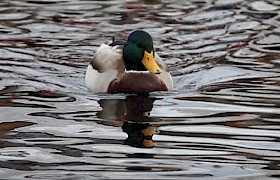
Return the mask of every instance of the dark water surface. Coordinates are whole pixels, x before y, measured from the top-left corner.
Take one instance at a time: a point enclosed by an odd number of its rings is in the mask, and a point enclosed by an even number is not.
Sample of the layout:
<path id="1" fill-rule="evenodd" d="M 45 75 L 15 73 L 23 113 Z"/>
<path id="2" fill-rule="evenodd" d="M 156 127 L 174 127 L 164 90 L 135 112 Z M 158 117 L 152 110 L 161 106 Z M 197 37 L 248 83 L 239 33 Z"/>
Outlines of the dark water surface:
<path id="1" fill-rule="evenodd" d="M 0 6 L 0 179 L 181 179 L 278 179 L 280 175 L 280 27 L 280 1 L 210 0 L 156 0 L 122 1 L 118 0 L 104 1 L 70 0 L 1 0 Z M 114 35 L 118 39 L 125 39 L 133 29 L 146 29 L 154 38 L 155 46 L 171 70 L 175 85 L 174 91 L 165 93 L 153 93 L 149 96 L 101 95 L 91 93 L 84 85 L 84 73 L 97 47 L 103 42 L 109 43 Z"/>

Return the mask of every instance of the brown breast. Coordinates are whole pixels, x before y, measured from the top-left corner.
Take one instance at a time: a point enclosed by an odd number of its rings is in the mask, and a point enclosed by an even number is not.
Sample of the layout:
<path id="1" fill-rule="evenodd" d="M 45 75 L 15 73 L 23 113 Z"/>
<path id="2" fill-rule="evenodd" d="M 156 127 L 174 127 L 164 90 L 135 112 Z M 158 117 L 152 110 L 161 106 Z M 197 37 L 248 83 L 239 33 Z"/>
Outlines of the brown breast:
<path id="1" fill-rule="evenodd" d="M 166 84 L 157 76 L 153 74 L 147 73 L 143 73 L 127 72 L 114 80 L 111 82 L 108 88 L 108 92 L 109 94 L 120 93 L 146 93 L 154 91 L 166 91 L 168 90 Z"/>

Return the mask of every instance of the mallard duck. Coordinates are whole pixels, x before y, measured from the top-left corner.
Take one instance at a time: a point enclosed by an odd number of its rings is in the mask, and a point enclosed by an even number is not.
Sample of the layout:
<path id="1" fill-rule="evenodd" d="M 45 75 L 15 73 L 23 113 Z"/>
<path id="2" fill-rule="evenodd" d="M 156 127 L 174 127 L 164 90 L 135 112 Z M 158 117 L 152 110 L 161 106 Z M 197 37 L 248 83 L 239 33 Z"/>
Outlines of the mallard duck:
<path id="1" fill-rule="evenodd" d="M 85 83 L 88 88 L 97 93 L 107 93 L 111 94 L 116 93 L 146 93 L 154 91 L 167 91 L 172 89 L 173 85 L 171 76 L 167 69 L 167 67 L 163 61 L 155 51 L 154 52 L 152 37 L 147 32 L 140 30 L 136 30 L 130 34 L 126 42 L 118 41 L 113 41 L 110 45 L 103 44 L 98 48 L 91 62 L 88 66 L 85 77 Z"/>

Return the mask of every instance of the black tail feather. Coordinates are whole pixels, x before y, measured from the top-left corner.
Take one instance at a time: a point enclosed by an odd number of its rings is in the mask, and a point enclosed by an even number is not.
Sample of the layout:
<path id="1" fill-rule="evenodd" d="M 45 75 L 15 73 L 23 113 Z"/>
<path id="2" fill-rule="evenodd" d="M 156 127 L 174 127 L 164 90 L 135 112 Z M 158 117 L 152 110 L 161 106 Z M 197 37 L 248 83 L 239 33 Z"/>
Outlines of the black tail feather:
<path id="1" fill-rule="evenodd" d="M 112 43 L 109 44 L 109 46 L 123 45 L 122 46 L 126 43 L 126 41 L 120 40 L 115 40 L 115 38 L 113 35 L 112 39 Z"/>

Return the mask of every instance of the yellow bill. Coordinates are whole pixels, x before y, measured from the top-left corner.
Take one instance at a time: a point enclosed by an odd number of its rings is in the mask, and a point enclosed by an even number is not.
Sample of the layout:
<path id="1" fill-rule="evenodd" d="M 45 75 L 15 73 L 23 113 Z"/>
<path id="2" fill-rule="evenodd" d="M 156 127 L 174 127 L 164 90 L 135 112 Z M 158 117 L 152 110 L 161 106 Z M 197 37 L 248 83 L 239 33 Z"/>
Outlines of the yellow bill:
<path id="1" fill-rule="evenodd" d="M 162 71 L 154 59 L 153 55 L 153 51 L 152 50 L 149 54 L 146 50 L 144 53 L 144 55 L 142 61 L 142 62 L 147 70 L 151 73 L 156 74 L 160 74 Z"/>

